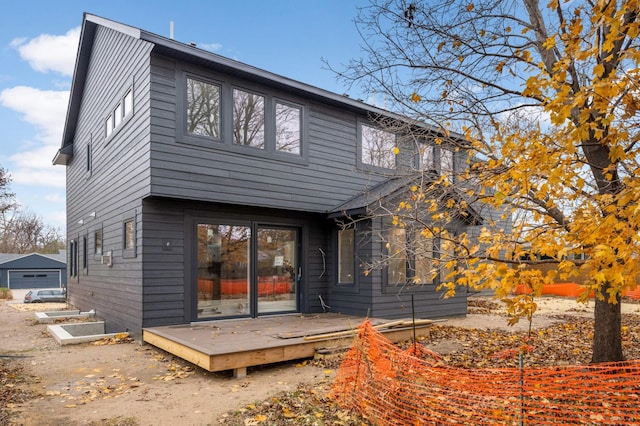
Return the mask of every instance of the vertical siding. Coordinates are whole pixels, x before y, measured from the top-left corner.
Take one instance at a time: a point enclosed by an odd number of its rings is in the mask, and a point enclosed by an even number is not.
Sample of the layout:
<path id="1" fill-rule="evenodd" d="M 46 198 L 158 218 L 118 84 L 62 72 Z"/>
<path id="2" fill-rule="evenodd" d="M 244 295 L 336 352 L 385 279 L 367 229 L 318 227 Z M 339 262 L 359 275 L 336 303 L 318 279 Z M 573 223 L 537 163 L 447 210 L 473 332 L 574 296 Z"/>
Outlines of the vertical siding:
<path id="1" fill-rule="evenodd" d="M 141 327 L 142 285 L 141 251 L 137 249 L 137 258 L 123 258 L 123 217 L 128 214 L 139 215 L 142 199 L 149 191 L 149 57 L 151 45 L 118 32 L 98 26 L 93 48 L 74 141 L 74 158 L 67 167 L 67 224 L 68 240 L 80 240 L 86 235 L 88 243 L 89 263 L 85 271 L 79 263 L 79 276 L 68 278 L 69 301 L 78 308 L 84 310 L 96 309 L 97 315 L 106 319 L 108 331 L 125 330 L 139 331 Z M 104 119 L 131 85 L 134 90 L 134 113 L 131 119 L 121 125 L 111 139 L 105 139 Z M 103 250 L 113 252 L 113 267 L 101 264 L 101 257 L 93 255 L 95 248 L 94 233 L 98 228 L 103 230 Z M 90 175 L 86 169 L 86 151 L 88 142 L 92 143 L 93 167 Z M 141 221 L 137 220 L 137 246 L 141 240 Z M 83 247 L 79 244 L 80 260 Z"/>

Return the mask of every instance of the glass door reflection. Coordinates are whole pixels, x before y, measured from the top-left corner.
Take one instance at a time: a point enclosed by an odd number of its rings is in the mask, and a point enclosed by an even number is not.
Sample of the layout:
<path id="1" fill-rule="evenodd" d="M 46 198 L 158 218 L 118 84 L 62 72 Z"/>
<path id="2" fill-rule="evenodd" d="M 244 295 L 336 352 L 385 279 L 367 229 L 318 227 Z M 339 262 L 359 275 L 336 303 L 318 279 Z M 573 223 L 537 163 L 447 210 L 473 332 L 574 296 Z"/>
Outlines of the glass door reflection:
<path id="1" fill-rule="evenodd" d="M 250 311 L 250 253 L 251 231 L 250 227 L 219 224 L 197 224 L 197 257 L 198 261 L 197 276 L 197 318 L 249 315 Z"/>
<path id="2" fill-rule="evenodd" d="M 276 312 L 293 312 L 297 310 L 298 279 L 301 273 L 298 260 L 298 230 L 294 228 L 270 227 L 258 227 L 257 234 L 257 314 Z"/>

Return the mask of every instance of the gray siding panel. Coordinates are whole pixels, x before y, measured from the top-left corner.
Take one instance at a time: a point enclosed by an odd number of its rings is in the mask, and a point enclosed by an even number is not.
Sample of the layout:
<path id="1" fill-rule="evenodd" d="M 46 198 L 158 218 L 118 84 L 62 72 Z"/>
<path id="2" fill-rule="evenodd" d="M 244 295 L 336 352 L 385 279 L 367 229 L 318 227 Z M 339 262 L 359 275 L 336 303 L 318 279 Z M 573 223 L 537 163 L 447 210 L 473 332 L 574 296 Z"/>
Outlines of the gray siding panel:
<path id="1" fill-rule="evenodd" d="M 307 158 L 277 157 L 255 148 L 234 146 L 228 141 L 210 141 L 210 147 L 197 146 L 187 142 L 178 127 L 181 122 L 177 114 L 182 114 L 184 89 L 176 84 L 186 70 L 210 78 L 241 87 L 251 87 L 251 83 L 205 71 L 189 69 L 161 56 L 153 55 L 151 59 L 151 93 L 152 114 L 150 119 L 152 148 L 151 157 L 151 192 L 155 196 L 219 202 L 227 202 L 272 208 L 283 208 L 300 211 L 323 212 L 362 192 L 367 187 L 378 182 L 383 178 L 356 168 L 357 115 L 293 97 L 283 93 L 265 92 L 270 95 L 304 105 L 306 129 L 304 133 L 307 153 Z"/>
<path id="2" fill-rule="evenodd" d="M 95 37 L 73 143 L 74 157 L 67 166 L 68 240 L 81 242 L 78 255 L 79 273 L 68 281 L 70 303 L 83 310 L 93 309 L 106 320 L 108 330 L 140 333 L 143 327 L 184 323 L 194 320 L 196 284 L 192 269 L 194 244 L 193 228 L 196 218 L 272 223 L 300 226 L 303 231 L 302 247 L 303 287 L 301 311 L 305 313 L 322 312 L 321 299 L 334 311 L 357 315 L 410 316 L 409 294 L 396 294 L 382 287 L 381 271 L 366 275 L 360 270 L 357 285 L 352 288 L 336 287 L 334 224 L 325 219 L 326 212 L 386 178 L 357 168 L 357 127 L 359 118 L 355 113 L 263 87 L 254 82 L 182 64 L 153 52 L 152 44 L 98 25 Z M 229 96 L 231 87 L 241 87 L 304 106 L 303 156 L 292 156 L 233 145 L 229 139 L 231 132 L 223 128 L 224 140 L 201 144 L 184 135 L 181 128 L 185 92 L 182 83 L 186 72 L 223 82 L 223 96 Z M 445 316 L 467 310 L 463 296 L 444 302 L 436 291 L 415 291 L 420 316 Z M 129 88 L 134 89 L 134 114 L 119 126 L 110 138 L 105 137 L 104 120 Z M 135 219 L 135 250 L 124 250 L 124 220 Z M 103 265 L 101 256 L 95 253 L 95 231 L 102 231 L 104 253 L 112 253 L 113 266 Z M 368 243 L 358 249 L 363 260 L 379 253 L 379 245 Z M 92 145 L 93 168 L 87 172 L 87 146 Z M 81 262 L 83 250 L 87 250 L 89 262 L 85 269 Z"/>
<path id="3" fill-rule="evenodd" d="M 302 240 L 303 296 L 301 311 L 307 313 L 322 312 L 318 295 L 322 293 L 326 302 L 329 274 L 323 272 L 323 263 L 320 248 L 326 253 L 328 249 L 326 234 L 327 222 L 322 215 L 314 215 L 267 209 L 251 209 L 247 207 L 216 204 L 194 203 L 177 200 L 148 198 L 143 203 L 144 243 L 144 317 L 143 326 L 164 325 L 189 322 L 193 320 L 192 313 L 195 302 L 194 283 L 189 281 L 195 278 L 186 272 L 191 266 L 194 240 L 189 230 L 192 223 L 204 220 L 225 222 L 229 220 L 258 223 L 268 223 L 285 225 L 300 226 L 303 232 Z M 153 238 L 146 238 L 148 234 Z"/>
<path id="4" fill-rule="evenodd" d="M 149 191 L 149 74 L 149 56 L 152 45 L 103 27 L 98 27 L 93 48 L 74 141 L 74 157 L 67 167 L 67 220 L 68 240 L 82 241 L 86 237 L 89 264 L 86 270 L 81 263 L 83 246 L 79 243 L 79 272 L 77 277 L 69 277 L 68 290 L 70 303 L 83 310 L 95 309 L 98 315 L 105 319 L 109 330 L 129 330 L 140 332 L 142 323 L 142 269 L 140 263 L 141 252 L 137 249 L 137 257 L 123 257 L 123 218 L 130 213 L 139 214 L 142 199 Z M 134 114 L 116 129 L 111 138 L 105 138 L 105 119 L 130 87 L 134 90 Z M 95 230 L 103 230 L 103 252 L 111 251 L 113 255 L 113 267 L 103 266 L 100 256 L 95 255 Z M 86 153 L 88 142 L 92 145 L 92 170 L 87 172 Z M 138 245 L 141 237 L 141 222 L 136 223 Z"/>

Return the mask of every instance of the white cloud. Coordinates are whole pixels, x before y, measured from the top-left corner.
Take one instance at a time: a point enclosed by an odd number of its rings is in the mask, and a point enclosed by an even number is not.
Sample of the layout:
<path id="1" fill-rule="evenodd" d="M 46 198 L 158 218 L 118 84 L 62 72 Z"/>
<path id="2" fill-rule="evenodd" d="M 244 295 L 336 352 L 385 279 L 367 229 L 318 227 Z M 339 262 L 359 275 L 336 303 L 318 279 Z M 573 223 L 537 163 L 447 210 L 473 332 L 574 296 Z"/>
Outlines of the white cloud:
<path id="1" fill-rule="evenodd" d="M 68 76 L 72 75 L 74 70 L 76 53 L 78 45 L 80 33 L 80 26 L 69 31 L 64 35 L 57 35 L 43 34 L 30 40 L 23 38 L 15 38 L 10 44 L 11 47 L 17 49 L 22 59 L 27 61 L 34 70 L 44 73 L 52 71 Z"/>
<path id="2" fill-rule="evenodd" d="M 59 193 L 50 193 L 44 197 L 45 201 L 52 203 L 64 203 L 66 199 L 64 195 Z"/>
<path id="3" fill-rule="evenodd" d="M 206 50 L 213 52 L 220 51 L 222 48 L 222 44 L 216 43 L 204 43 L 202 44 L 198 44 L 197 47 Z"/>
<path id="4" fill-rule="evenodd" d="M 42 146 L 32 150 L 20 152 L 13 155 L 9 158 L 12 164 L 10 171 L 13 182 L 26 185 L 36 185 L 44 187 L 64 188 L 66 179 L 64 167 L 52 165 L 52 160 L 56 152 L 57 148 L 53 146 Z"/>
<path id="5" fill-rule="evenodd" d="M 0 104 L 21 114 L 23 119 L 27 122 L 35 126 L 38 132 L 38 139 L 47 144 L 59 145 L 61 141 L 66 111 L 69 95 L 69 91 L 47 91 L 25 86 L 18 86 L 6 89 L 0 92 Z"/>

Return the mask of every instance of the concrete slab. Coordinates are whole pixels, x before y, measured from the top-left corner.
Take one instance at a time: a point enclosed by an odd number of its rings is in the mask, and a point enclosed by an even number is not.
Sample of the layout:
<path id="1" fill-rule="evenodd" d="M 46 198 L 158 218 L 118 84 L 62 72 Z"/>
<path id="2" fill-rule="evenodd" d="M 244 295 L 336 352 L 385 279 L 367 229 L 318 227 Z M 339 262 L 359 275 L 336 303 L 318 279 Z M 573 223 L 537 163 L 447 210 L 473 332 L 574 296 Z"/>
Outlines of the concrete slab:
<path id="1" fill-rule="evenodd" d="M 35 312 L 34 315 L 38 323 L 50 323 L 61 320 L 65 320 L 83 318 L 93 318 L 96 314 L 93 312 L 82 312 L 79 310 L 67 310 L 65 311 L 55 311 L 39 312 Z"/>
<path id="2" fill-rule="evenodd" d="M 114 337 L 117 333 L 105 333 L 105 325 L 104 321 L 97 321 L 95 322 L 76 323 L 70 324 L 50 325 L 46 328 L 51 336 L 61 345 L 66 345 L 84 343 L 100 340 L 106 337 L 109 338 Z"/>

